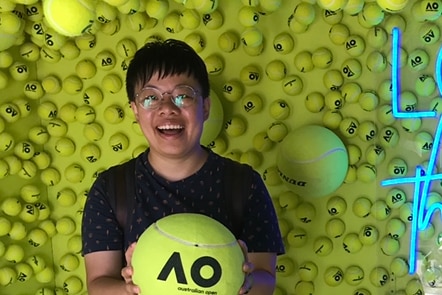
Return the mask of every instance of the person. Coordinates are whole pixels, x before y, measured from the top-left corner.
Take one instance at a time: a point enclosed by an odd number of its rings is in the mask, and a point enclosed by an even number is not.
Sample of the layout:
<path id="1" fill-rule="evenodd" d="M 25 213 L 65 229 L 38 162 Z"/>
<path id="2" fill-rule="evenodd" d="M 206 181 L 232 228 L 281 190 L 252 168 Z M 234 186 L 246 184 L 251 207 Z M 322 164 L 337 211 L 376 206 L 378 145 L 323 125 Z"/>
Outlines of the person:
<path id="1" fill-rule="evenodd" d="M 227 159 L 200 144 L 204 121 L 208 119 L 210 108 L 210 85 L 205 63 L 193 49 L 183 41 L 172 39 L 161 41 L 147 42 L 134 56 L 126 73 L 126 90 L 133 112 L 150 147 L 135 158 L 135 198 L 130 213 L 129 230 L 125 233 L 119 226 L 116 214 L 109 203 L 105 177 L 106 171 L 99 175 L 89 191 L 85 205 L 82 226 L 83 252 L 86 271 L 87 288 L 90 295 L 136 294 L 141 291 L 132 281 L 131 257 L 138 238 L 149 225 L 167 215 L 182 212 L 202 213 L 216 219 L 230 229 L 233 225 L 229 213 L 230 208 L 225 208 L 226 198 L 223 192 L 222 176 Z M 259 173 L 253 170 L 253 181 L 243 209 L 243 226 L 237 239 L 242 246 L 246 260 L 243 267 L 246 279 L 238 294 L 272 294 L 275 286 L 275 270 L 277 256 L 285 251 L 272 201 Z"/>

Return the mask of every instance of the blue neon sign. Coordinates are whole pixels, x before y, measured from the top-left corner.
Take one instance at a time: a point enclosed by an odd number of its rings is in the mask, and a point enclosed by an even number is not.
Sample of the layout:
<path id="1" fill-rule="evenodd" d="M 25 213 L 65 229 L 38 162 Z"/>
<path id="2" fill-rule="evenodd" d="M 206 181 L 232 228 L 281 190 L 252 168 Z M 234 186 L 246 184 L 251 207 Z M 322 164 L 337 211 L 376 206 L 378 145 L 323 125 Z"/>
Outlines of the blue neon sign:
<path id="1" fill-rule="evenodd" d="M 409 273 L 412 274 L 416 272 L 416 257 L 418 245 L 418 237 L 419 231 L 425 230 L 428 226 L 434 213 L 438 210 L 442 211 L 442 203 L 435 203 L 426 209 L 428 195 L 430 188 L 430 183 L 435 180 L 442 180 L 442 174 L 432 174 L 434 170 L 439 149 L 442 131 L 442 121 L 440 116 L 435 133 L 433 146 L 428 163 L 427 171 L 421 166 L 416 167 L 414 177 L 408 177 L 388 179 L 381 181 L 382 186 L 402 184 L 414 184 L 412 215 L 412 220 L 409 257 Z M 400 30 L 393 27 L 392 34 L 392 108 L 394 117 L 401 118 L 436 118 L 438 114 L 434 111 L 408 112 L 403 112 L 399 109 L 400 89 L 399 53 L 400 43 Z M 442 47 L 438 54 L 435 67 L 436 80 L 440 94 L 442 95 Z"/>

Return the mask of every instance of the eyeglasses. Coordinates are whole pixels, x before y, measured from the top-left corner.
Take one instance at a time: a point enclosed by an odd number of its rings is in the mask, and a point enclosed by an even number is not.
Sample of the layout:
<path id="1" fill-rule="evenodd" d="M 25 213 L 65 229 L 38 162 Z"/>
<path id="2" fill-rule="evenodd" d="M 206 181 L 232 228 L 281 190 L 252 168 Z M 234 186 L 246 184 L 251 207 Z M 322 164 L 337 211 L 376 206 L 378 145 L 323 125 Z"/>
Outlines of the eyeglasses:
<path id="1" fill-rule="evenodd" d="M 169 92 L 162 93 L 156 88 L 148 86 L 141 89 L 141 90 L 136 96 L 136 102 L 143 108 L 147 110 L 151 110 L 159 108 L 162 105 L 165 95 L 169 94 L 172 102 L 179 108 L 185 108 L 193 105 L 197 97 L 198 93 L 191 86 L 185 85 L 179 85 Z"/>

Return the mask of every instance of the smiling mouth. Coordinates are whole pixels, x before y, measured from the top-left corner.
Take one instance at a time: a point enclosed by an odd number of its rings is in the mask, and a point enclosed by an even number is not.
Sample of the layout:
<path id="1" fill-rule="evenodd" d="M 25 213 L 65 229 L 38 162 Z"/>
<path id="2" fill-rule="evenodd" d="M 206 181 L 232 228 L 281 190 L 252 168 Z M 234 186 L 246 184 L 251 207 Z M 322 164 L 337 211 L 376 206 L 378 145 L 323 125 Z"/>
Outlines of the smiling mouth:
<path id="1" fill-rule="evenodd" d="M 172 135 L 178 134 L 184 130 L 184 126 L 180 125 L 163 125 L 156 128 L 163 134 Z"/>

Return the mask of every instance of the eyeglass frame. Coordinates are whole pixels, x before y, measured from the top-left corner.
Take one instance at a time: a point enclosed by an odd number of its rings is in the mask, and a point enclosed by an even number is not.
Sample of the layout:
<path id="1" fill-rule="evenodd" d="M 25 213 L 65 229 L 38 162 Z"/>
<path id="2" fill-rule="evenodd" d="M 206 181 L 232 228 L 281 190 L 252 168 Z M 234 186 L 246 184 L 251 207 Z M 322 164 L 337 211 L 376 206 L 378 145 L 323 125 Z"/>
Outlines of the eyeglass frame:
<path id="1" fill-rule="evenodd" d="M 189 107 L 195 104 L 196 99 L 197 100 L 198 96 L 201 96 L 200 91 L 196 90 L 191 86 L 189 85 L 184 84 L 182 85 L 178 85 L 176 86 L 170 91 L 161 92 L 159 89 L 153 86 L 146 86 L 140 89 L 140 91 L 135 95 L 135 99 L 134 101 L 138 104 L 145 110 L 155 110 L 159 108 L 163 103 L 164 99 L 165 100 L 164 96 L 165 94 L 169 94 L 172 102 L 176 107 L 180 108 L 180 109 Z M 152 89 L 160 94 L 159 101 L 161 101 L 161 103 L 157 106 L 153 108 L 149 107 L 147 108 L 137 99 L 142 92 L 147 89 Z M 177 88 L 181 88 L 184 87 L 190 89 L 193 93 L 192 100 L 192 104 L 187 106 L 181 106 L 177 105 L 176 100 L 177 96 L 173 96 L 172 94 Z"/>

